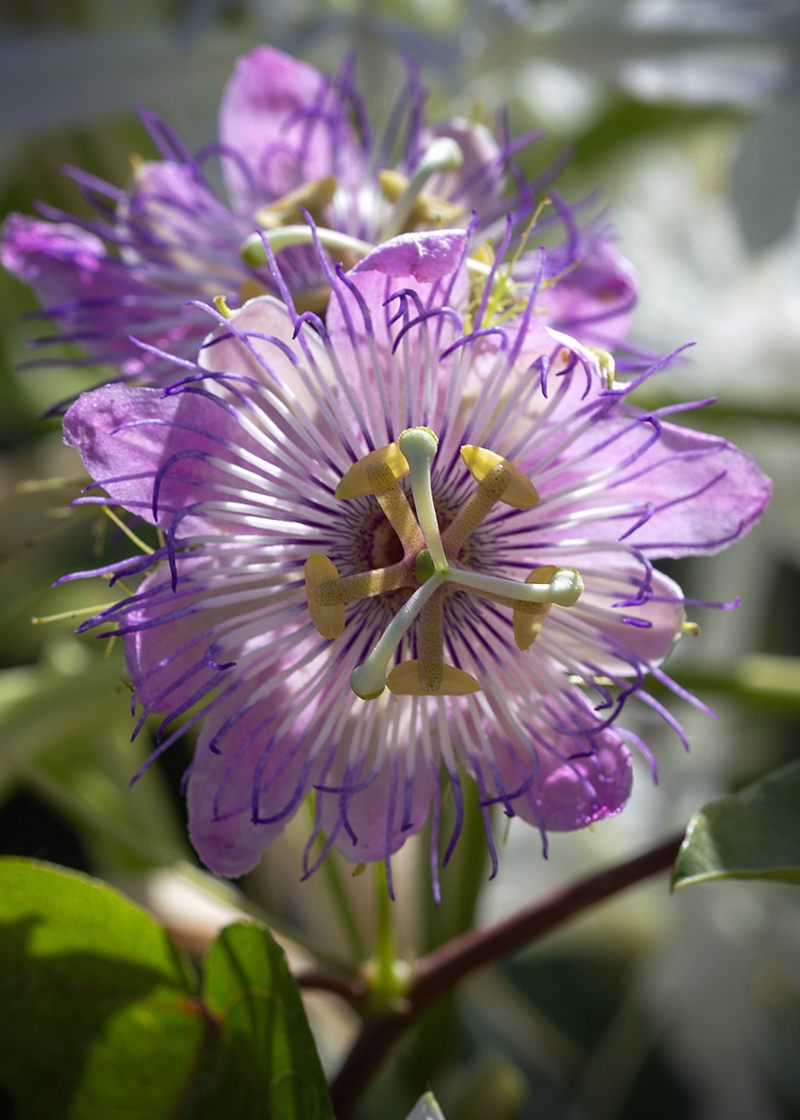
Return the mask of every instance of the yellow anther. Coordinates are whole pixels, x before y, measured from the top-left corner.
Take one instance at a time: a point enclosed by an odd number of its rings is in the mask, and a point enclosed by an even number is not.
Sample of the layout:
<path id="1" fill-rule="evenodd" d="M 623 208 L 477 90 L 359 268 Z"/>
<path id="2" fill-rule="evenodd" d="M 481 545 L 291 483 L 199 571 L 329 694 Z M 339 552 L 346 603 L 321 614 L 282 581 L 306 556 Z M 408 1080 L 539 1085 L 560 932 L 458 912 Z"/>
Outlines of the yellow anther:
<path id="1" fill-rule="evenodd" d="M 475 260 L 483 264 L 490 265 L 494 262 L 495 256 L 491 242 L 488 241 L 483 244 L 478 246 L 470 255 L 470 259 Z"/>
<path id="2" fill-rule="evenodd" d="M 426 688 L 421 678 L 421 663 L 417 660 L 400 662 L 390 671 L 385 684 L 394 695 L 415 695 L 460 696 L 480 691 L 481 687 L 478 681 L 468 673 L 453 666 L 443 664 L 440 684 L 435 690 Z"/>
<path id="3" fill-rule="evenodd" d="M 312 622 L 316 629 L 323 637 L 333 640 L 342 634 L 345 626 L 345 612 L 343 604 L 327 606 L 320 603 L 316 594 L 318 588 L 323 585 L 338 580 L 338 572 L 333 562 L 322 553 L 311 553 L 305 562 L 304 571 L 308 607 Z"/>
<path id="4" fill-rule="evenodd" d="M 685 621 L 682 625 L 682 633 L 696 636 L 701 632 L 698 623 L 691 621 Z"/>
<path id="5" fill-rule="evenodd" d="M 513 624 L 515 643 L 519 649 L 526 650 L 532 645 L 540 630 L 552 604 L 544 603 L 540 604 L 526 604 L 526 610 L 514 609 L 513 616 Z M 525 579 L 526 584 L 540 584 L 547 583 L 559 569 L 554 565 L 547 565 L 533 569 Z"/>
<path id="6" fill-rule="evenodd" d="M 354 463 L 341 479 L 335 491 L 335 498 L 348 500 L 366 496 L 374 492 L 368 476 L 368 468 L 380 460 L 388 466 L 397 481 L 409 474 L 409 466 L 397 443 L 394 442 L 369 453 Z"/>
<path id="7" fill-rule="evenodd" d="M 509 471 L 509 482 L 499 499 L 504 503 L 521 510 L 532 509 L 539 501 L 538 493 L 529 478 L 513 464 L 489 449 L 465 444 L 461 449 L 462 459 L 475 480 L 480 483 L 496 465 L 501 464 Z"/>
<path id="8" fill-rule="evenodd" d="M 612 355 L 607 351 L 601 348 L 592 346 L 586 347 L 597 359 L 601 375 L 605 380 L 607 389 L 611 390 L 613 386 L 615 375 L 615 361 Z"/>
<path id="9" fill-rule="evenodd" d="M 228 306 L 225 298 L 222 294 L 214 297 L 213 301 L 218 311 L 224 318 L 229 319 L 232 313 L 230 308 Z"/>
<path id="10" fill-rule="evenodd" d="M 331 202 L 337 186 L 335 177 L 328 176 L 318 180 L 307 183 L 259 209 L 255 215 L 256 222 L 261 228 L 270 229 L 303 221 L 301 207 L 316 217 Z"/>
<path id="11" fill-rule="evenodd" d="M 293 293 L 293 301 L 296 311 L 300 314 L 310 311 L 320 315 L 324 314 L 330 298 L 330 288 L 326 285 L 322 285 Z"/>
<path id="12" fill-rule="evenodd" d="M 421 225 L 453 224 L 463 213 L 463 207 L 457 204 L 451 203 L 434 195 L 419 194 L 409 212 L 404 224 L 404 231 L 410 231 Z M 378 179 L 385 198 L 393 205 L 398 202 L 409 185 L 409 180 L 399 172 L 391 169 L 378 170 Z"/>
<path id="13" fill-rule="evenodd" d="M 258 281 L 254 279 L 246 279 L 240 286 L 238 295 L 240 304 L 241 305 L 253 298 L 264 295 L 269 294 L 269 289 Z"/>
<path id="14" fill-rule="evenodd" d="M 129 155 L 129 162 L 133 171 L 135 171 L 144 163 L 143 157 L 138 153 L 132 151 Z"/>

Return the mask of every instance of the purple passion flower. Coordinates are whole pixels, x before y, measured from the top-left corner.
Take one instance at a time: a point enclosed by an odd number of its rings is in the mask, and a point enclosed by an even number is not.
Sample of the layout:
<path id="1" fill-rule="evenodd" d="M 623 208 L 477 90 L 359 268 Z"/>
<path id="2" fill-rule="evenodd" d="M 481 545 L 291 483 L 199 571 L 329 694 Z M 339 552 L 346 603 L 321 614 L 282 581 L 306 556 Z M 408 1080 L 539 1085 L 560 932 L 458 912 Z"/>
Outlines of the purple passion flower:
<path id="1" fill-rule="evenodd" d="M 258 229 L 271 241 L 298 310 L 325 311 L 329 288 L 304 217 L 310 215 L 331 258 L 350 266 L 374 245 L 406 230 L 473 225 L 472 245 L 486 256 L 486 243 L 501 244 L 508 214 L 519 231 L 535 212 L 538 191 L 558 173 L 558 165 L 526 184 L 513 157 L 537 137 L 532 133 L 510 141 L 502 118 L 497 141 L 485 126 L 456 119 L 427 128 L 422 121 L 426 92 L 412 69 L 380 143 L 374 143 L 367 111 L 353 80 L 351 61 L 335 79 L 270 47 L 259 47 L 240 59 L 220 105 L 219 140 L 193 157 L 164 122 L 147 111 L 141 117 L 163 159 L 136 163 L 130 187 L 124 191 L 76 169 L 68 169 L 97 216 L 85 221 L 43 205 L 44 221 L 13 213 L 5 223 L 0 258 L 7 269 L 33 287 L 55 331 L 32 345 L 71 342 L 85 350 L 83 364 L 112 363 L 120 379 L 165 386 L 172 377 L 171 366 L 155 353 L 139 350 L 130 335 L 181 356 L 194 357 L 207 331 L 207 316 L 191 301 L 222 296 L 233 307 L 260 293 L 277 294 Z M 636 294 L 632 272 L 601 226 L 580 233 L 569 209 L 558 202 L 537 228 L 565 221 L 569 234 L 543 287 L 540 311 L 585 341 L 612 349 L 624 335 Z M 203 170 L 211 157 L 219 160 L 228 200 L 220 197 Z M 539 267 L 518 261 L 521 276 Z"/>
<path id="2" fill-rule="evenodd" d="M 665 712 L 643 689 L 645 673 L 670 683 L 659 666 L 685 628 L 685 601 L 678 585 L 652 567 L 652 558 L 715 552 L 747 532 L 766 506 L 771 486 L 752 459 L 722 439 L 679 427 L 626 403 L 627 386 L 611 383 L 594 353 L 539 321 L 532 296 L 512 317 L 493 322 L 490 276 L 476 309 L 465 230 L 401 236 L 375 250 L 350 271 L 327 274 L 332 293 L 326 323 L 266 295 L 217 320 L 195 363 L 182 360 L 183 377 L 164 391 L 113 384 L 83 395 L 64 417 L 65 437 L 111 500 L 163 531 L 157 551 L 90 574 L 145 575 L 137 591 L 85 623 L 123 636 L 140 717 L 164 713 L 157 756 L 189 725 L 202 718 L 197 751 L 186 777 L 191 837 L 203 861 L 217 873 L 235 877 L 248 870 L 313 790 L 316 816 L 305 871 L 318 829 L 351 861 L 386 860 L 432 817 L 431 864 L 436 885 L 442 774 L 451 785 L 458 817 L 445 862 L 462 824 L 462 771 L 475 779 L 487 823 L 491 802 L 546 832 L 577 829 L 621 811 L 630 793 L 630 735 L 615 724 L 631 694 Z"/>

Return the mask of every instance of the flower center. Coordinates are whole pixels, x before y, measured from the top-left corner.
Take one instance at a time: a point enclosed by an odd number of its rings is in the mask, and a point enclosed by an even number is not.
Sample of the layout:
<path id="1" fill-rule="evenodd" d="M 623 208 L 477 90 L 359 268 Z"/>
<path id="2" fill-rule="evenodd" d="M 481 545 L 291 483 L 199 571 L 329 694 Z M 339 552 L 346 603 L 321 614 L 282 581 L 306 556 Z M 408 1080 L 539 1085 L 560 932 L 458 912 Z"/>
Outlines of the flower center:
<path id="1" fill-rule="evenodd" d="M 469 673 L 443 662 L 444 595 L 451 590 L 466 591 L 512 609 L 516 644 L 526 650 L 534 640 L 551 605 L 572 606 L 583 591 L 583 581 L 577 571 L 550 566 L 534 569 L 523 583 L 463 568 L 458 559 L 469 538 L 499 500 L 522 511 L 533 507 L 539 499 L 532 482 L 517 467 L 489 449 L 465 445 L 461 450 L 462 459 L 478 485 L 442 532 L 432 493 L 431 468 L 439 440 L 430 429 L 419 427 L 403 431 L 397 442 L 368 454 L 352 466 L 339 483 L 335 496 L 346 500 L 373 494 L 393 536 L 377 521 L 370 552 L 380 565 L 340 578 L 334 564 L 324 554 L 312 553 L 305 564 L 306 594 L 312 620 L 319 633 L 333 641 L 345 628 L 345 603 L 408 588 L 409 593 L 367 658 L 351 673 L 351 688 L 362 700 L 376 699 L 387 688 L 397 695 L 461 695 L 480 690 L 479 682 Z M 417 621 L 417 658 L 397 663 L 387 675 L 388 665 L 413 622 Z M 415 509 L 398 482 L 409 474 Z"/>

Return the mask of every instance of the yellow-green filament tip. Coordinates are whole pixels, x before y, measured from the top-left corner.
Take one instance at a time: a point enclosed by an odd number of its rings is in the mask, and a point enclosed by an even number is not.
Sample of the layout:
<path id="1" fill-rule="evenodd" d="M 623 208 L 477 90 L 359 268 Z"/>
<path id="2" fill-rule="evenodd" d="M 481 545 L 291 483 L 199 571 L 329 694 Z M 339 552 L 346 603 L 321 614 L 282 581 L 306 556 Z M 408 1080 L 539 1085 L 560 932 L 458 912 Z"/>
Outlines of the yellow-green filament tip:
<path id="1" fill-rule="evenodd" d="M 341 479 L 335 491 L 335 498 L 343 500 L 349 500 L 370 495 L 373 491 L 368 475 L 368 467 L 379 461 L 386 463 L 397 481 L 409 474 L 409 466 L 399 447 L 397 441 L 368 453 L 351 466 Z"/>
<path id="2" fill-rule="evenodd" d="M 214 297 L 213 301 L 218 311 L 224 318 L 229 319 L 232 314 L 231 310 L 228 306 L 225 298 L 222 294 Z"/>
<path id="3" fill-rule="evenodd" d="M 313 245 L 314 240 L 313 231 L 309 225 L 291 224 L 252 234 L 246 239 L 241 248 L 240 255 L 246 264 L 256 267 L 266 264 L 267 256 L 262 238 L 268 242 L 274 253 L 297 244 Z M 351 253 L 358 257 L 364 256 L 372 250 L 373 246 L 367 242 L 334 230 L 318 227 L 316 232 L 320 243 L 335 255 L 339 253 Z"/>
<path id="4" fill-rule="evenodd" d="M 317 590 L 322 586 L 339 580 L 336 566 L 322 553 L 311 553 L 305 562 L 304 571 L 308 607 L 312 622 L 318 632 L 328 640 L 333 640 L 340 636 L 345 626 L 345 614 L 343 602 L 329 606 L 320 602 L 317 596 Z"/>
<path id="5" fill-rule="evenodd" d="M 615 361 L 612 355 L 607 351 L 601 348 L 592 346 L 586 347 L 597 359 L 601 375 L 605 380 L 607 389 L 611 390 L 613 386 L 615 374 Z"/>
<path id="6" fill-rule="evenodd" d="M 504 503 L 521 510 L 527 510 L 534 507 L 539 502 L 539 496 L 532 482 L 519 468 L 496 453 L 486 448 L 469 445 L 464 445 L 461 449 L 462 459 L 475 480 L 480 484 L 493 468 L 502 464 L 509 473 L 509 481 L 500 498 Z"/>

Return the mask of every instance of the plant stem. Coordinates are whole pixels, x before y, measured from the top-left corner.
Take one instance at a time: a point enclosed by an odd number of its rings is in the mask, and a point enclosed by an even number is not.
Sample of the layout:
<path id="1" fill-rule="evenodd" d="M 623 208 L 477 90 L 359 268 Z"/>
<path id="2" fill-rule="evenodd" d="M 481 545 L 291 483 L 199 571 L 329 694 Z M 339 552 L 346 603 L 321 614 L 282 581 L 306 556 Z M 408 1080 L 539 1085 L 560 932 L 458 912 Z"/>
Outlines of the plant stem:
<path id="1" fill-rule="evenodd" d="M 450 990 L 472 971 L 514 953 L 562 924 L 574 915 L 632 885 L 672 866 L 683 839 L 682 834 L 661 843 L 638 857 L 588 877 L 520 911 L 504 921 L 485 929 L 470 930 L 430 953 L 418 962 L 411 985 L 406 994 L 406 1008 L 368 1019 L 331 1088 L 331 1094 L 336 1120 L 348 1120 L 361 1095 L 393 1045 L 427 1006 Z"/>
<path id="2" fill-rule="evenodd" d="M 367 958 L 368 952 L 339 869 L 334 860 L 334 852 L 329 852 L 323 863 L 323 870 L 329 890 L 334 900 L 342 925 L 350 943 L 351 948 L 357 961 L 362 962 Z"/>
<path id="3" fill-rule="evenodd" d="M 335 862 L 336 852 L 330 851 L 323 862 L 322 870 L 342 926 L 348 940 L 355 959 L 361 964 L 369 955 L 355 914 L 353 910 L 351 900 L 345 887 L 338 867 Z M 320 830 L 318 843 L 322 851 L 326 842 L 326 837 Z M 308 807 L 313 819 L 314 815 L 313 801 L 309 800 Z"/>
<path id="4" fill-rule="evenodd" d="M 390 996 L 394 993 L 395 983 L 395 974 L 396 946 L 393 920 L 392 901 L 390 897 L 386 868 L 383 862 L 374 863 L 375 873 L 375 887 L 377 903 L 376 953 L 377 969 L 374 990 L 378 996 Z"/>

